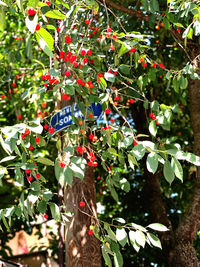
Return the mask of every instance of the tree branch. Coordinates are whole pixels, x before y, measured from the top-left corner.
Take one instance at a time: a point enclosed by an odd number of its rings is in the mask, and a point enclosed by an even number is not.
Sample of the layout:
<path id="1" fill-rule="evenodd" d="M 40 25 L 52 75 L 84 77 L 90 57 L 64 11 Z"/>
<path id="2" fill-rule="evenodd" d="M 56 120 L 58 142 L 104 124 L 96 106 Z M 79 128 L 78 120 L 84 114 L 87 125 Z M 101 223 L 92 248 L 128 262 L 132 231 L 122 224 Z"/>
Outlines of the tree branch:
<path id="1" fill-rule="evenodd" d="M 138 13 L 138 12 L 125 7 L 124 6 L 114 2 L 110 0 L 105 0 L 105 3 L 112 8 L 116 10 L 120 11 L 129 15 L 132 17 L 136 17 L 141 20 L 149 21 L 150 19 L 150 17 L 146 15 Z M 100 0 L 100 1 L 103 5 L 104 1 L 104 0 Z"/>

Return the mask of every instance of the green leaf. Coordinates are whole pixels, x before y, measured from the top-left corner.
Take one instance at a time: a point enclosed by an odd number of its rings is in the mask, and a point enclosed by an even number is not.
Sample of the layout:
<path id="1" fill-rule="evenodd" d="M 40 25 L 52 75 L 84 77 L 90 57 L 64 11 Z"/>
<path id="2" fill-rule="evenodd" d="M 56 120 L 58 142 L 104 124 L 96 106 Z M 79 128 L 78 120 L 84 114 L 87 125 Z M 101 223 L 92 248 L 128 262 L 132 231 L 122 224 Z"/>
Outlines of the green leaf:
<path id="1" fill-rule="evenodd" d="M 47 209 L 47 202 L 45 200 L 42 200 L 38 203 L 38 207 L 37 208 L 40 213 L 45 214 Z"/>
<path id="2" fill-rule="evenodd" d="M 182 167 L 180 163 L 176 158 L 172 157 L 171 164 L 171 166 L 174 172 L 176 177 L 179 178 L 183 183 L 183 171 Z"/>
<path id="3" fill-rule="evenodd" d="M 9 156 L 7 157 L 6 157 L 2 159 L 1 159 L 0 163 L 6 162 L 12 160 L 16 158 L 18 156 Z"/>
<path id="4" fill-rule="evenodd" d="M 73 171 L 73 175 L 78 178 L 83 179 L 84 179 L 84 169 L 83 169 L 78 165 L 73 163 L 68 167 Z"/>
<path id="5" fill-rule="evenodd" d="M 28 2 L 27 6 L 30 7 L 34 8 L 35 9 L 36 8 L 39 1 L 40 0 L 28 0 Z"/>
<path id="6" fill-rule="evenodd" d="M 63 14 L 59 11 L 57 10 L 51 10 L 45 13 L 46 18 L 47 17 L 55 19 L 65 19 L 66 17 L 67 16 Z"/>
<path id="7" fill-rule="evenodd" d="M 112 228 L 108 227 L 107 232 L 110 238 L 111 239 L 116 242 L 117 242 L 117 239 L 114 233 L 111 229 Z"/>
<path id="8" fill-rule="evenodd" d="M 122 190 L 126 192 L 126 193 L 130 191 L 130 183 L 126 180 L 128 179 L 124 178 L 119 181 L 119 182 Z"/>
<path id="9" fill-rule="evenodd" d="M 153 7 L 154 11 L 159 11 L 159 5 L 158 0 L 152 0 L 153 4 Z"/>
<path id="10" fill-rule="evenodd" d="M 40 191 L 40 184 L 36 181 L 32 183 L 31 186 L 30 186 L 33 191 Z"/>
<path id="11" fill-rule="evenodd" d="M 24 180 L 23 175 L 19 167 L 15 167 L 15 170 L 16 180 L 22 187 L 24 184 Z"/>
<path id="12" fill-rule="evenodd" d="M 136 243 L 135 236 L 136 232 L 131 230 L 130 232 L 129 230 L 129 238 L 131 243 L 133 247 L 136 251 L 137 252 L 139 252 L 140 248 L 139 244 Z"/>
<path id="13" fill-rule="evenodd" d="M 36 13 L 34 16 L 27 16 L 25 20 L 25 23 L 28 29 L 31 33 L 34 33 L 35 32 L 36 26 L 38 23 L 38 17 Z"/>
<path id="14" fill-rule="evenodd" d="M 165 226 L 162 224 L 158 223 L 154 223 L 147 226 L 147 227 L 157 231 L 169 231 L 169 229 Z"/>
<path id="15" fill-rule="evenodd" d="M 121 251 L 117 251 L 114 255 L 114 261 L 115 267 L 122 267 L 123 265 L 123 258 L 121 253 L 119 252 Z"/>
<path id="16" fill-rule="evenodd" d="M 54 55 L 49 47 L 43 38 L 41 38 L 41 37 L 38 33 L 37 31 L 36 33 L 36 38 L 39 44 L 39 45 L 44 52 L 50 57 L 53 57 Z"/>
<path id="17" fill-rule="evenodd" d="M 188 36 L 189 35 L 190 27 L 191 29 L 191 24 L 190 24 L 183 33 L 182 36 L 182 38 L 184 38 Z"/>
<path id="18" fill-rule="evenodd" d="M 73 173 L 71 169 L 67 166 L 66 165 L 64 169 L 65 183 L 66 181 L 68 185 L 71 186 L 72 186 L 73 177 Z"/>
<path id="19" fill-rule="evenodd" d="M 146 163 L 148 171 L 154 174 L 156 171 L 158 167 L 158 155 L 156 153 L 152 152 L 148 155 Z"/>
<path id="20" fill-rule="evenodd" d="M 0 7 L 0 31 L 4 31 L 4 30 L 6 27 L 6 21 L 5 17 L 6 15 L 4 10 L 5 9 Z"/>
<path id="21" fill-rule="evenodd" d="M 152 135 L 155 137 L 157 133 L 157 129 L 156 122 L 153 120 L 152 120 L 149 125 L 149 131 L 151 134 Z"/>
<path id="22" fill-rule="evenodd" d="M 115 187 L 110 187 L 111 194 L 114 200 L 117 202 L 119 201 L 118 195 L 115 189 L 113 188 Z"/>
<path id="23" fill-rule="evenodd" d="M 144 156 L 146 151 L 142 144 L 140 144 L 136 145 L 131 151 L 131 155 L 132 154 L 137 158 L 135 159 L 140 160 Z"/>
<path id="24" fill-rule="evenodd" d="M 118 53 L 118 57 L 120 57 L 124 54 L 128 52 L 131 48 L 130 46 L 124 43 L 122 43 L 120 50 Z"/>
<path id="25" fill-rule="evenodd" d="M 141 231 L 137 230 L 135 233 L 135 238 L 136 242 L 144 248 L 146 240 L 145 234 Z"/>
<path id="26" fill-rule="evenodd" d="M 104 245 L 102 248 L 102 254 L 106 264 L 110 267 L 112 267 L 112 263 L 110 257 L 106 251 Z"/>
<path id="27" fill-rule="evenodd" d="M 158 240 L 158 236 L 157 238 L 154 234 L 150 233 L 147 233 L 147 237 L 153 246 L 157 247 L 161 249 L 162 249 L 161 243 L 159 239 Z"/>
<path id="28" fill-rule="evenodd" d="M 52 216 L 56 221 L 60 221 L 60 211 L 58 206 L 54 203 L 49 203 Z"/>
<path id="29" fill-rule="evenodd" d="M 135 170 L 135 166 L 137 163 L 136 159 L 135 158 L 135 157 L 130 154 L 128 154 L 128 158 L 129 166 L 134 170 Z"/>
<path id="30" fill-rule="evenodd" d="M 104 78 L 108 81 L 112 83 L 115 82 L 115 75 L 111 73 L 106 72 L 105 74 L 104 72 Z"/>
<path id="31" fill-rule="evenodd" d="M 165 179 L 171 184 L 173 182 L 174 178 L 174 172 L 169 161 L 167 159 L 164 164 L 163 172 L 164 174 Z"/>
<path id="32" fill-rule="evenodd" d="M 54 166 L 54 162 L 47 158 L 40 158 L 40 157 L 36 159 L 37 162 L 48 166 Z"/>
<path id="33" fill-rule="evenodd" d="M 64 187 L 65 181 L 64 168 L 61 168 L 59 163 L 58 159 L 56 159 L 54 167 L 55 173 L 56 178 L 61 186 L 62 187 Z"/>
<path id="34" fill-rule="evenodd" d="M 7 171 L 7 169 L 5 167 L 1 166 L 0 167 L 0 180 L 2 178 Z"/>
<path id="35" fill-rule="evenodd" d="M 116 237 L 119 243 L 124 247 L 127 242 L 128 238 L 127 234 L 124 228 L 120 229 L 118 228 L 116 231 Z"/>
<path id="36" fill-rule="evenodd" d="M 41 26 L 39 31 L 37 31 L 37 33 L 39 36 L 41 38 L 45 41 L 51 51 L 53 51 L 54 47 L 54 40 L 50 33 L 46 30 L 43 28 Z"/>

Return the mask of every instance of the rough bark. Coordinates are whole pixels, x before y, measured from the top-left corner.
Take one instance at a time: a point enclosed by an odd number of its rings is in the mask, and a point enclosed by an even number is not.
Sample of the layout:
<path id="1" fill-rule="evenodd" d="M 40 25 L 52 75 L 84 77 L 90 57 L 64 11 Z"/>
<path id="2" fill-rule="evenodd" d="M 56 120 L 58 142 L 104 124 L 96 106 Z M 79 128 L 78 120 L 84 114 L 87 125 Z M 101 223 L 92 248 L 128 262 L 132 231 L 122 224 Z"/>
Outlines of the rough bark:
<path id="1" fill-rule="evenodd" d="M 69 222 L 67 226 L 66 247 L 66 267 L 101 267 L 100 241 L 93 236 L 88 235 L 89 228 L 92 223 L 96 224 L 96 193 L 94 181 L 94 172 L 92 167 L 86 167 L 85 177 L 83 181 L 75 177 L 71 188 L 68 187 L 65 193 L 65 202 L 67 209 L 73 211 L 74 215 L 70 222 Z M 79 202 L 83 200 L 87 204 L 82 208 L 79 207 Z"/>
<path id="2" fill-rule="evenodd" d="M 194 191 L 193 198 L 188 208 L 188 209 L 178 227 L 175 233 L 175 243 L 173 251 L 170 252 L 169 262 L 170 266 L 189 266 L 193 267 L 200 266 L 200 262 L 196 256 L 196 252 L 193 246 L 193 242 L 197 232 L 200 227 L 200 169 L 198 166 L 196 174 L 196 183 L 194 187 Z M 190 111 L 191 115 L 191 120 L 193 132 L 194 140 L 194 153 L 200 157 L 200 80 L 191 80 L 189 86 Z M 197 61 L 193 63 L 198 67 L 198 63 Z M 199 54 L 198 50 L 195 54 Z M 195 55 L 192 56 L 195 58 Z"/>

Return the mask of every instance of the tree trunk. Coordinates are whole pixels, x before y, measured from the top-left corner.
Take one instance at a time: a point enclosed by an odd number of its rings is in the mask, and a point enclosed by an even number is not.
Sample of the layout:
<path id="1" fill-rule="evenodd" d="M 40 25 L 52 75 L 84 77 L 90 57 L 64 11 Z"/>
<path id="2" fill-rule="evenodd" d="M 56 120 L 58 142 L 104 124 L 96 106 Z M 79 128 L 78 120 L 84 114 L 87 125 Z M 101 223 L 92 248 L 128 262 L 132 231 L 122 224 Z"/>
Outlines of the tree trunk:
<path id="1" fill-rule="evenodd" d="M 97 221 L 96 206 L 96 193 L 94 181 L 94 172 L 93 167 L 88 167 L 87 165 L 86 169 L 85 176 L 83 181 L 77 178 L 74 178 L 72 187 L 67 187 L 65 193 L 65 204 L 68 210 L 74 211 L 74 215 L 70 221 L 67 226 L 66 235 L 66 266 L 69 267 L 101 267 L 101 262 L 100 243 L 98 239 L 94 235 L 90 236 L 88 232 L 90 225 L 94 225 Z M 85 207 L 79 207 L 80 200 L 86 203 Z"/>
<path id="2" fill-rule="evenodd" d="M 198 167 L 196 174 L 196 183 L 194 187 L 194 191 L 193 198 L 186 213 L 183 218 L 178 227 L 175 233 L 175 242 L 173 251 L 170 252 L 169 262 L 169 266 L 175 266 L 180 267 L 184 266 L 193 267 L 200 266 L 200 262 L 196 256 L 196 252 L 193 246 L 193 242 L 195 238 L 197 232 L 200 227 L 200 167 Z M 191 80 L 189 86 L 190 107 L 191 119 L 192 126 L 194 137 L 194 153 L 200 157 L 200 80 Z"/>

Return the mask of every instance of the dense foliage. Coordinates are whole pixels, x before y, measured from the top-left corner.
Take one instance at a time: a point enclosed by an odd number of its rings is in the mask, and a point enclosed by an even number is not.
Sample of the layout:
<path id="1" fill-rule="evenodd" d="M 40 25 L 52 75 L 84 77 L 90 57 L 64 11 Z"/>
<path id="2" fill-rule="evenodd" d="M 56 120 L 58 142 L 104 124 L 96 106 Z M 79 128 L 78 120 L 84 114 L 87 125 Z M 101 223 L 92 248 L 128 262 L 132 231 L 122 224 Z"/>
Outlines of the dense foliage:
<path id="1" fill-rule="evenodd" d="M 144 264 L 162 263 L 162 257 L 158 257 L 157 249 L 149 251 L 145 248 L 138 256 L 128 245 L 133 247 L 137 253 L 147 243 L 151 246 L 161 248 L 161 243 L 154 231 L 167 231 L 166 227 L 156 222 L 149 214 L 146 186 L 147 172 L 159 176 L 167 213 L 174 228 L 178 226 L 179 216 L 187 209 L 195 179 L 196 166 L 200 166 L 200 158 L 192 152 L 192 136 L 188 97 L 188 85 L 190 80 L 199 79 L 198 68 L 194 65 L 195 59 L 190 53 L 191 42 L 199 43 L 200 23 L 198 2 L 164 1 L 124 1 L 124 5 L 113 6 L 113 2 L 88 0 L 80 1 L 45 1 L 31 0 L 27 1 L 0 1 L 0 69 L 1 79 L 0 83 L 1 131 L 0 140 L 2 148 L 0 172 L 1 182 L 0 192 L 2 200 L 0 212 L 2 235 L 7 231 L 14 233 L 24 223 L 29 229 L 29 221 L 33 220 L 37 214 L 42 214 L 44 219 L 53 218 L 60 222 L 66 222 L 71 214 L 58 205 L 58 184 L 63 188 L 67 185 L 72 186 L 73 177 L 83 179 L 86 166 L 95 168 L 97 199 L 105 209 L 97 222 L 91 216 L 91 225 L 87 233 L 100 239 L 103 257 L 107 265 L 111 266 L 111 260 L 113 256 L 115 266 L 122 266 L 124 257 L 124 266 Z M 71 113 L 55 123 L 50 120 L 62 107 L 71 105 Z M 91 107 L 93 103 L 101 103 L 102 113 L 97 119 Z M 79 207 L 73 207 L 84 212 L 85 200 L 83 195 Z M 57 129 L 72 120 L 69 126 L 60 131 Z"/>

